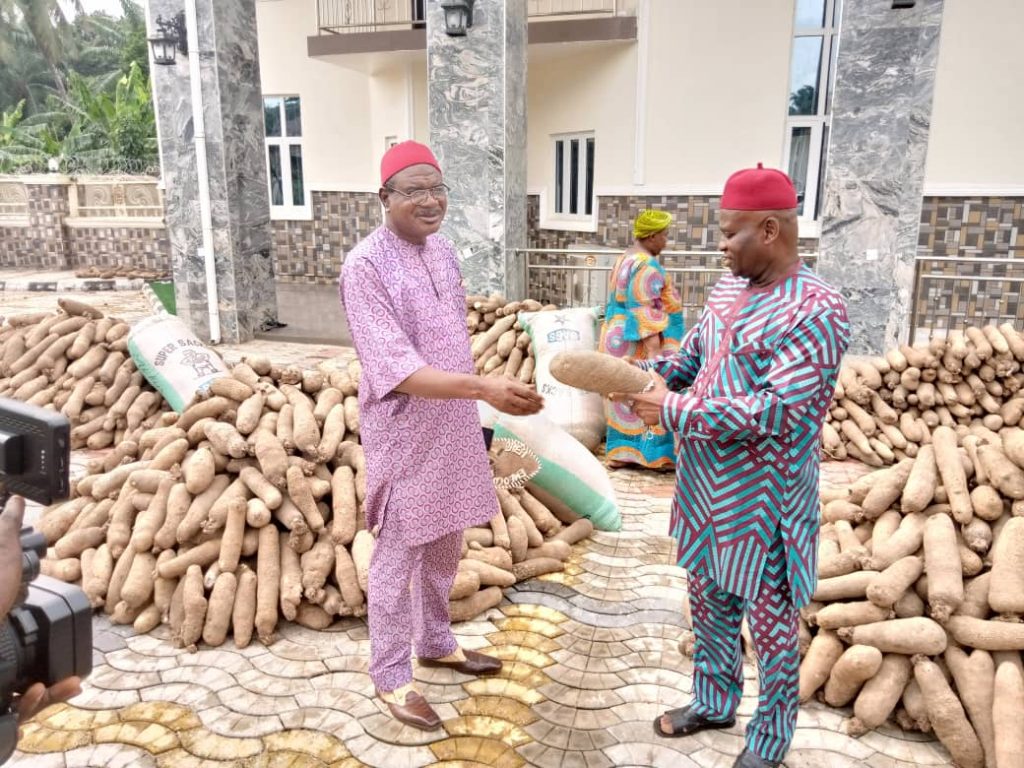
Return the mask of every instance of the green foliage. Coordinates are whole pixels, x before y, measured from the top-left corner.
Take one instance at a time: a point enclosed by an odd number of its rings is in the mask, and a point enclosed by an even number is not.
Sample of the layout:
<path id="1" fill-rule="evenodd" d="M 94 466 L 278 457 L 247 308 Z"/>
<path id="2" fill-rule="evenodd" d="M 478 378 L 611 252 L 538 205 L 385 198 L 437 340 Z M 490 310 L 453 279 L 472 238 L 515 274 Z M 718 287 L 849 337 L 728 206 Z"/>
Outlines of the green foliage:
<path id="1" fill-rule="evenodd" d="M 143 7 L 133 0 L 122 0 L 123 17 L 117 19 L 103 13 L 84 14 L 76 1 L 77 15 L 69 22 L 56 0 L 0 0 L 0 113 L 4 117 L 0 131 L 0 172 L 45 172 L 50 158 L 58 158 L 62 170 L 100 173 L 118 171 L 140 172 L 152 169 L 157 164 L 156 135 L 148 72 L 148 48 Z"/>

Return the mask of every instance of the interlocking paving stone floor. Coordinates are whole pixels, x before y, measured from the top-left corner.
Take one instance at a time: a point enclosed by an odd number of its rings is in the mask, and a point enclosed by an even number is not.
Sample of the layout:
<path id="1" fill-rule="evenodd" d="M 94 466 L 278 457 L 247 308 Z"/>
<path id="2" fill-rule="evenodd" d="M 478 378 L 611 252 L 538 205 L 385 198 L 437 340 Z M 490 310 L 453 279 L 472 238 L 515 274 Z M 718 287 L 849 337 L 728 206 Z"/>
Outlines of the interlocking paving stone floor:
<path id="1" fill-rule="evenodd" d="M 73 704 L 53 707 L 23 728 L 21 748 L 8 765 L 24 768 L 352 768 L 550 767 L 555 768 L 728 768 L 743 746 L 743 728 L 756 707 L 756 671 L 750 662 L 736 727 L 684 739 L 662 740 L 653 734 L 652 721 L 666 709 L 687 704 L 692 686 L 692 662 L 679 654 L 678 641 L 684 629 L 685 573 L 674 565 L 675 544 L 666 535 L 673 478 L 664 474 L 621 470 L 611 473 L 624 517 L 621 533 L 598 533 L 575 548 L 565 571 L 514 586 L 497 609 L 454 628 L 463 646 L 487 651 L 507 661 L 501 676 L 476 680 L 448 670 L 416 669 L 417 682 L 444 719 L 444 730 L 427 734 L 397 724 L 375 698 L 368 672 L 368 633 L 362 620 L 342 620 L 323 633 L 284 623 L 273 646 L 204 648 L 194 654 L 172 647 L 164 627 L 143 637 L 98 615 L 94 621 L 94 672 Z M 928 736 L 887 727 L 853 740 L 842 729 L 849 712 L 812 704 L 801 707 L 793 748 L 785 760 L 788 768 L 901 768 L 951 765 L 947 752 Z M 279 363 L 304 365 L 345 360 L 353 353 L 344 347 L 258 342 L 219 348 L 230 363 L 244 354 L 267 354 Z M 104 310 L 132 320 L 150 313 L 142 295 L 127 291 L 80 298 L 103 303 Z M 3 312 L 10 314 L 54 308 L 54 296 L 5 294 Z M 854 463 L 823 464 L 824 483 L 848 482 L 864 470 Z M 77 451 L 72 464 L 81 468 L 94 454 Z"/>
<path id="2" fill-rule="evenodd" d="M 736 727 L 677 740 L 656 738 L 651 723 L 665 709 L 687 704 L 692 684 L 692 662 L 679 654 L 678 639 L 684 628 L 685 573 L 672 565 L 675 544 L 666 537 L 671 478 L 666 475 L 620 470 L 611 474 L 623 505 L 623 532 L 599 534 L 575 547 L 567 574 L 554 574 L 511 587 L 501 605 L 474 621 L 455 626 L 463 646 L 487 650 L 507 662 L 500 676 L 478 680 L 444 669 L 416 669 L 417 682 L 444 719 L 444 730 L 428 734 L 397 724 L 375 698 L 367 669 L 368 642 L 365 623 L 347 618 L 322 633 L 285 623 L 273 646 L 204 648 L 193 654 L 172 647 L 164 627 L 143 637 L 98 615 L 94 623 L 96 669 L 73 704 L 53 707 L 24 728 L 20 750 L 9 764 L 21 768 L 137 768 L 298 768 L 302 766 L 411 768 L 451 766 L 623 768 L 627 766 L 727 768 L 743 748 L 743 729 L 756 707 L 756 673 L 751 663 L 745 668 L 746 685 Z M 790 768 L 951 766 L 947 752 L 929 737 L 888 727 L 853 740 L 842 731 L 846 712 L 811 704 L 801 708 L 796 735 L 786 763 Z M 855 465 L 825 465 L 825 481 L 839 482 L 859 474 Z"/>

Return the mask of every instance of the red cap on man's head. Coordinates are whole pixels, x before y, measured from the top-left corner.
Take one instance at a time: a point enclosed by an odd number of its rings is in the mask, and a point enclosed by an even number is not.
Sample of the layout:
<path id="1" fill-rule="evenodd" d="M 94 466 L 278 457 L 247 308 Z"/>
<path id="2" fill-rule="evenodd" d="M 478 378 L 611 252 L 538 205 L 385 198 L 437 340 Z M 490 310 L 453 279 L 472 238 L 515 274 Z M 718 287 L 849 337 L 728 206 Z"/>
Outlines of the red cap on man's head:
<path id="1" fill-rule="evenodd" d="M 745 169 L 733 173 L 726 182 L 720 204 L 720 209 L 757 211 L 766 210 L 786 210 L 798 207 L 796 190 L 789 176 L 780 170 L 763 168 L 762 163 L 758 163 L 757 168 Z"/>
<path id="2" fill-rule="evenodd" d="M 390 178 L 401 171 L 415 165 L 424 164 L 432 166 L 440 172 L 441 170 L 438 162 L 430 148 L 420 143 L 410 140 L 395 145 L 386 152 L 381 161 L 381 186 L 385 185 Z"/>

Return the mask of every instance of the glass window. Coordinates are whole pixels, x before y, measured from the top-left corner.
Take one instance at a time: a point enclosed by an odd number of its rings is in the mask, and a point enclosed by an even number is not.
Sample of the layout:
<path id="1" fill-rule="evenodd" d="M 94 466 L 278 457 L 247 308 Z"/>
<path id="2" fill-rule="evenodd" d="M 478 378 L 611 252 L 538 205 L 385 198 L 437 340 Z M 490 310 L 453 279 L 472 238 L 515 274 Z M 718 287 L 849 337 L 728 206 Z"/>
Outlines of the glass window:
<path id="1" fill-rule="evenodd" d="M 275 219 L 308 219 L 311 214 L 308 195 L 305 184 L 302 144 L 302 132 L 300 96 L 271 96 L 264 98 L 264 113 L 266 156 L 271 215 Z"/>
<path id="2" fill-rule="evenodd" d="M 790 137 L 789 161 L 788 173 L 796 188 L 798 199 L 798 214 L 803 215 L 804 209 L 803 205 L 805 197 L 810 156 L 811 127 L 793 127 Z"/>
<path id="3" fill-rule="evenodd" d="M 579 157 L 580 143 L 578 139 L 573 139 L 570 143 L 570 182 L 569 213 L 574 214 L 579 214 L 578 196 L 579 186 Z"/>
<path id="4" fill-rule="evenodd" d="M 563 213 L 564 162 L 564 141 L 559 140 L 555 142 L 555 213 Z"/>
<path id="5" fill-rule="evenodd" d="M 276 145 L 272 145 L 268 147 L 269 153 L 269 169 L 270 179 L 271 201 L 271 205 L 284 205 L 283 184 L 281 162 L 280 147 Z"/>
<path id="6" fill-rule="evenodd" d="M 818 173 L 818 177 L 817 195 L 815 201 L 815 209 L 814 214 L 816 220 L 822 212 L 824 198 L 825 164 L 825 160 L 827 156 L 829 133 L 829 124 L 823 125 L 821 148 L 821 163 Z"/>
<path id="7" fill-rule="evenodd" d="M 796 0 L 789 94 L 786 107 L 788 115 L 784 154 L 784 163 L 797 189 L 800 217 L 806 220 L 817 219 L 823 206 L 824 176 L 826 168 L 837 52 L 838 30 L 842 5 L 840 0 Z"/>
<path id="8" fill-rule="evenodd" d="M 562 135 L 554 139 L 554 213 L 574 217 L 592 216 L 594 209 L 594 173 L 596 153 L 596 141 L 592 134 L 576 134 L 574 135 Z"/>
<path id="9" fill-rule="evenodd" d="M 819 36 L 812 37 L 798 37 L 794 41 L 792 58 L 789 115 L 815 115 L 818 110 L 818 87 L 820 76 L 821 57 L 823 38 Z"/>
<path id="10" fill-rule="evenodd" d="M 300 101 L 299 97 L 288 97 L 284 100 L 286 123 L 286 135 L 290 137 L 298 137 L 302 135 Z"/>
<path id="11" fill-rule="evenodd" d="M 264 99 L 264 110 L 265 132 L 268 137 L 277 137 L 281 136 L 281 121 L 280 108 L 281 100 L 276 98 Z"/>
<path id="12" fill-rule="evenodd" d="M 292 194 L 292 201 L 294 206 L 301 206 L 305 204 L 305 199 L 303 179 L 302 150 L 301 145 L 293 144 L 289 147 Z"/>
<path id="13" fill-rule="evenodd" d="M 586 154 L 586 178 L 585 201 L 585 211 L 587 215 L 592 215 L 593 211 L 593 196 L 594 174 L 595 148 L 595 140 L 592 138 L 588 138 L 586 144 L 587 149 Z"/>
<path id="14" fill-rule="evenodd" d="M 824 26 L 826 5 L 826 0 L 797 0 L 795 25 L 799 28 L 820 28 Z"/>

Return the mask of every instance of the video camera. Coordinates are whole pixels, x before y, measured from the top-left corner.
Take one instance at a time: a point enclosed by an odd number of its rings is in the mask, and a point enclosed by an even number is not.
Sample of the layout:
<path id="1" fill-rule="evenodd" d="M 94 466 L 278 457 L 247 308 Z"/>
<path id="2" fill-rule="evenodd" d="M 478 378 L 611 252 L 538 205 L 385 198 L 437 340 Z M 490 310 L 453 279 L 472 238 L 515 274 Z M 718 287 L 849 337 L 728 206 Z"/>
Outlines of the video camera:
<path id="1" fill-rule="evenodd" d="M 0 763 L 5 762 L 16 748 L 18 733 L 17 719 L 12 708 L 14 698 L 36 683 L 50 686 L 70 676 L 85 677 L 92 670 L 92 611 L 89 601 L 79 588 L 40 574 L 40 561 L 46 554 L 47 546 L 43 535 L 27 527 L 22 529 L 20 539 L 22 558 L 21 594 L 7 616 L 0 616 Z M 0 397 L 0 509 L 6 504 L 9 494 L 17 494 L 42 504 L 49 504 L 69 496 L 70 426 L 65 418 L 57 413 Z"/>

